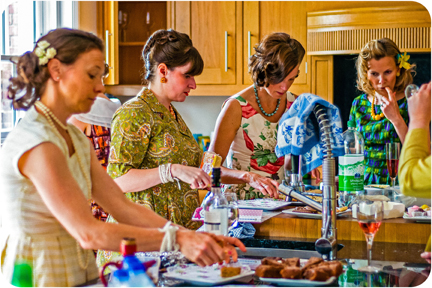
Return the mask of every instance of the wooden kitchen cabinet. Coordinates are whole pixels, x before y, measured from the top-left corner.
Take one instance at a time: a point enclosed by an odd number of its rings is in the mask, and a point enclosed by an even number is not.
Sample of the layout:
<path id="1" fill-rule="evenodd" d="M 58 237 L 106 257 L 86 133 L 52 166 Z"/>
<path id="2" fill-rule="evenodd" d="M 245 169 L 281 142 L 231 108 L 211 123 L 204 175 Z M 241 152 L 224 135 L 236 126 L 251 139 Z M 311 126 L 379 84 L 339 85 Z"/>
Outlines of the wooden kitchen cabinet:
<path id="1" fill-rule="evenodd" d="M 307 33 L 306 24 L 306 6 L 303 2 L 269 1 L 214 1 L 179 1 L 173 3 L 175 14 L 173 25 L 174 29 L 188 34 L 202 56 L 205 64 L 203 74 L 195 78 L 198 85 L 192 95 L 220 95 L 227 96 L 232 95 L 252 84 L 248 69 L 248 59 L 254 52 L 253 47 L 266 35 L 273 32 L 286 32 L 299 41 L 306 48 Z M 295 93 L 309 92 L 308 79 L 306 72 L 306 56 L 300 67 L 301 74 L 291 89 Z"/>
<path id="2" fill-rule="evenodd" d="M 141 85 L 143 61 L 141 59 L 141 52 L 147 40 L 152 33 L 160 29 L 166 29 L 168 20 L 167 13 L 167 1 L 161 1 L 157 2 L 147 1 L 103 1 L 98 4 L 99 35 L 105 40 L 106 50 L 106 61 L 110 68 L 110 73 L 107 79 L 105 79 L 105 85 Z"/>
<path id="3" fill-rule="evenodd" d="M 254 54 L 254 46 L 266 35 L 275 32 L 284 32 L 300 42 L 306 50 L 307 46 L 307 7 L 304 2 L 300 1 L 248 1 L 243 4 L 244 38 L 247 43 L 242 44 L 246 47 L 251 47 L 246 49 L 244 65 L 244 74 L 245 84 L 252 84 L 248 72 L 248 66 L 247 56 Z M 296 90 L 307 88 L 307 73 L 306 64 L 307 58 L 306 54 L 300 66 L 300 72 L 299 76 L 294 83 L 292 88 Z"/>

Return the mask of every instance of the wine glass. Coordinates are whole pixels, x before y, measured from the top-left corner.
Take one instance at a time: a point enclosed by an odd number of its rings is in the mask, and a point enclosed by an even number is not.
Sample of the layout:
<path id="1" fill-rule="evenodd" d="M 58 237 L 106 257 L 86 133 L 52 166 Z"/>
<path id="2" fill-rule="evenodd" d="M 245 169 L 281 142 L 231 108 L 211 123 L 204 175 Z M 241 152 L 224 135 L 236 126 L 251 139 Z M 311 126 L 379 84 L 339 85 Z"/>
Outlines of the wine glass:
<path id="1" fill-rule="evenodd" d="M 239 210 L 238 205 L 237 194 L 234 192 L 225 192 L 224 195 L 227 200 L 229 208 L 229 213 L 228 217 L 230 228 L 234 222 L 238 221 L 239 217 Z"/>
<path id="2" fill-rule="evenodd" d="M 367 245 L 367 257 L 368 265 L 364 267 L 359 268 L 358 270 L 364 272 L 376 272 L 380 270 L 380 268 L 371 265 L 372 257 L 372 246 L 375 234 L 378 231 L 384 216 L 384 205 L 382 201 L 373 201 L 367 200 L 364 196 L 357 199 L 358 208 L 357 217 L 358 223 L 360 227 L 364 233 L 366 239 Z"/>
<path id="3" fill-rule="evenodd" d="M 392 181 L 392 188 L 396 187 L 395 186 L 396 178 L 398 171 L 398 166 L 400 150 L 400 143 L 386 143 L 386 155 L 387 167 L 389 175 Z"/>
<path id="4" fill-rule="evenodd" d="M 405 96 L 407 100 L 418 92 L 419 88 L 417 85 L 413 84 L 409 84 L 405 89 Z"/>

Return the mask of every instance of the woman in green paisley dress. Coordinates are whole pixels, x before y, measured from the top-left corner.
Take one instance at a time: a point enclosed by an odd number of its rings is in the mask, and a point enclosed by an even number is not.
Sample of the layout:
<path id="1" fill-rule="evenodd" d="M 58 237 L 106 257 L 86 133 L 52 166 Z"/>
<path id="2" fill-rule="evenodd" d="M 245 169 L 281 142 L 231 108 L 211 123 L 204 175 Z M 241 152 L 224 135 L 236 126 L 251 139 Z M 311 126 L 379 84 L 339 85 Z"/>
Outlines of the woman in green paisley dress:
<path id="1" fill-rule="evenodd" d="M 391 180 L 387 171 L 385 148 L 386 143 L 395 142 L 403 143 L 408 130 L 408 124 L 409 120 L 407 102 L 404 96 L 405 87 L 413 81 L 412 73 L 415 66 L 408 63 L 409 55 L 403 54 L 392 40 L 385 38 L 369 41 L 361 51 L 356 62 L 357 70 L 357 88 L 366 93 L 354 98 L 349 119 L 356 122 L 356 129 L 363 135 L 365 142 L 365 185 L 374 184 L 390 184 Z"/>
<path id="2" fill-rule="evenodd" d="M 203 67 L 203 61 L 188 35 L 171 30 L 157 30 L 148 40 L 144 47 L 142 54 L 145 71 L 144 81 L 147 86 L 140 91 L 138 95 L 124 104 L 115 114 L 112 121 L 111 149 L 107 171 L 130 200 L 145 206 L 174 223 L 190 229 L 198 229 L 200 224 L 191 220 L 193 212 L 199 205 L 198 188 L 204 188 L 211 183 L 211 179 L 205 172 L 198 168 L 202 157 L 202 152 L 193 136 L 178 111 L 172 106 L 171 102 L 183 102 L 191 90 L 196 88 L 194 76 L 201 74 Z M 99 267 L 110 260 L 114 254 L 110 251 L 99 250 L 97 260 Z M 116 222 L 110 215 L 106 222 Z"/>

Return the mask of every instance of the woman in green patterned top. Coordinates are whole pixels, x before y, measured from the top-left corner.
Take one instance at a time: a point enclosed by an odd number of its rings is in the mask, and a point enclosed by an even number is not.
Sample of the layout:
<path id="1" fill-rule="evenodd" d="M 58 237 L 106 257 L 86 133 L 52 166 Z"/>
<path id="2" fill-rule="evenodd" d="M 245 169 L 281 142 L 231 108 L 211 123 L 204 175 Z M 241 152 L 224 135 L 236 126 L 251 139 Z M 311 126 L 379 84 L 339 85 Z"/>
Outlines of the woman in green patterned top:
<path id="1" fill-rule="evenodd" d="M 192 46 L 192 42 L 188 35 L 171 30 L 157 30 L 148 40 L 143 49 L 142 56 L 145 63 L 145 70 L 144 81 L 147 86 L 135 97 L 127 102 L 114 113 L 112 122 L 111 149 L 107 171 L 130 200 L 148 207 L 172 222 L 190 229 L 199 229 L 199 223 L 191 221 L 193 212 L 199 205 L 198 193 L 197 188 L 205 188 L 211 181 L 209 175 L 199 168 L 202 152 L 192 134 L 176 109 L 172 107 L 171 102 L 184 102 L 190 90 L 197 87 L 193 76 L 201 74 L 203 67 L 203 61 L 198 51 Z M 99 250 L 97 262 L 100 267 L 112 258 L 113 254 L 109 251 Z M 110 215 L 106 222 L 116 222 Z"/>
<path id="2" fill-rule="evenodd" d="M 415 66 L 408 63 L 409 55 L 402 54 L 396 44 L 388 38 L 369 41 L 361 51 L 356 62 L 357 74 L 357 88 L 366 93 L 354 99 L 350 113 L 349 120 L 356 121 L 356 129 L 363 134 L 365 142 L 365 185 L 374 184 L 390 184 L 391 180 L 388 174 L 385 151 L 385 144 L 391 142 L 398 142 L 403 144 L 408 128 L 408 115 L 407 104 L 404 94 L 405 87 L 413 81 L 412 73 Z"/>

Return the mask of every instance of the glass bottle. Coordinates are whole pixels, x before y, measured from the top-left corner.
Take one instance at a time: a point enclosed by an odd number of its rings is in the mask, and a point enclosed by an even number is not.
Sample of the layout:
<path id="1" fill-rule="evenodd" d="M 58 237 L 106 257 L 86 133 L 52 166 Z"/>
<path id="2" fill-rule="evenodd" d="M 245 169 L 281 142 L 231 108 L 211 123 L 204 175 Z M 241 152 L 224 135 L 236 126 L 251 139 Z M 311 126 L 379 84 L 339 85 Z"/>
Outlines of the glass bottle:
<path id="1" fill-rule="evenodd" d="M 346 205 L 350 203 L 355 195 L 364 194 L 364 146 L 365 148 L 364 140 L 360 132 L 355 129 L 356 125 L 355 121 L 348 121 L 348 129 L 343 134 L 345 155 L 338 158 L 339 160 L 338 166 L 339 170 L 339 182 L 340 200 L 342 205 Z"/>
<path id="2" fill-rule="evenodd" d="M 211 194 L 205 199 L 203 204 L 204 214 L 204 223 L 205 231 L 211 233 L 218 235 L 228 235 L 228 217 L 230 210 L 229 205 L 227 200 L 221 192 L 220 183 L 220 168 L 213 168 L 212 173 L 212 183 Z"/>

